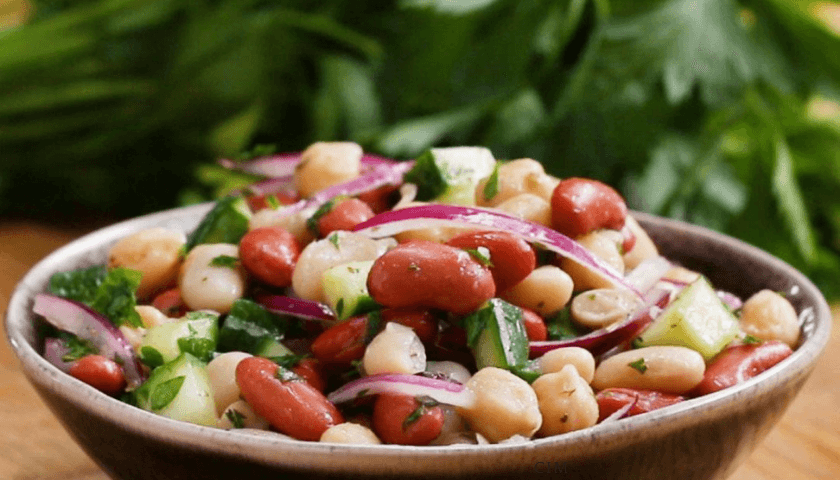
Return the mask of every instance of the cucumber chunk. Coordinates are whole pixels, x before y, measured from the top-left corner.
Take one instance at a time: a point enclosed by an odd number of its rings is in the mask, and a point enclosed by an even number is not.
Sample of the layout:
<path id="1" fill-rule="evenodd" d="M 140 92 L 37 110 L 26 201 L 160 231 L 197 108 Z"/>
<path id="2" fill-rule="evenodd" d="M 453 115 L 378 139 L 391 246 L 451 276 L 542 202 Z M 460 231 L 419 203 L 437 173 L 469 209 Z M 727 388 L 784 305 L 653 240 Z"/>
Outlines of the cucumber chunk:
<path id="1" fill-rule="evenodd" d="M 377 309 L 378 305 L 369 294 L 367 286 L 367 279 L 374 262 L 375 261 L 356 261 L 339 265 L 326 270 L 322 276 L 322 285 L 327 305 L 335 312 L 338 320 L 342 320 Z"/>
<path id="2" fill-rule="evenodd" d="M 254 355 L 257 356 L 269 358 L 278 357 L 282 357 L 295 354 L 290 349 L 274 338 L 266 337 L 257 346 L 254 350 Z"/>
<path id="3" fill-rule="evenodd" d="M 153 370 L 148 380 L 134 391 L 136 405 L 140 408 L 173 419 L 208 426 L 214 426 L 216 422 L 216 409 L 205 364 L 193 355 L 184 353 L 172 361 Z"/>
<path id="4" fill-rule="evenodd" d="M 404 177 L 406 182 L 413 183 L 418 186 L 417 200 L 464 205 L 475 205 L 475 189 L 480 180 L 491 175 L 494 169 L 496 162 L 489 149 L 482 147 L 448 147 L 428 150 L 417 158 L 414 166 Z"/>
<path id="5" fill-rule="evenodd" d="M 183 353 L 188 353 L 203 361 L 209 361 L 212 357 L 217 345 L 219 332 L 218 325 L 219 314 L 208 312 L 189 312 L 184 320 L 160 325 L 148 329 L 144 337 L 139 350 L 142 361 L 153 368 L 173 360 Z"/>
<path id="6" fill-rule="evenodd" d="M 466 317 L 464 321 L 467 332 L 468 342 L 475 358 L 477 369 L 489 366 L 507 369 L 527 380 L 532 381 L 534 372 L 528 362 L 528 340 L 522 317 L 522 309 L 498 298 L 492 298 L 478 310 Z"/>
<path id="7" fill-rule="evenodd" d="M 198 244 L 221 243 L 238 244 L 241 239 L 248 231 L 249 222 L 252 215 L 251 211 L 244 198 L 239 196 L 228 196 L 218 200 L 213 208 L 205 215 L 196 228 L 188 237 L 183 251 L 188 252 Z"/>
<path id="8" fill-rule="evenodd" d="M 704 277 L 700 277 L 682 290 L 678 296 L 648 328 L 644 330 L 633 344 L 639 346 L 664 345 L 672 345 L 688 347 L 698 352 L 708 361 L 716 355 L 735 338 L 739 331 L 738 321 L 717 295 L 709 282 Z"/>

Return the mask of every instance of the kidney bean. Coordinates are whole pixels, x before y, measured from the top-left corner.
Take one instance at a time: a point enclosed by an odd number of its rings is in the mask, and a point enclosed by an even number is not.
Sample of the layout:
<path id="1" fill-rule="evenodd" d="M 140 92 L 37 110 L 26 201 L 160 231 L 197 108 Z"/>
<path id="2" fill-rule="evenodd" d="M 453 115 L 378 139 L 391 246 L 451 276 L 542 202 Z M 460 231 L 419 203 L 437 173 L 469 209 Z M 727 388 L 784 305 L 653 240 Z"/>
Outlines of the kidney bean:
<path id="1" fill-rule="evenodd" d="M 532 247 L 524 240 L 510 233 L 502 231 L 483 231 L 481 232 L 467 232 L 460 234 L 445 243 L 448 245 L 466 250 L 476 250 L 480 247 L 485 247 L 489 252 L 490 270 L 496 285 L 496 291 L 501 292 L 523 280 L 536 266 L 536 256 Z"/>
<path id="2" fill-rule="evenodd" d="M 685 400 L 683 396 L 648 390 L 624 388 L 609 388 L 599 392 L 595 397 L 598 403 L 599 409 L 599 415 L 598 422 L 602 421 L 606 418 L 627 405 L 632 403 L 633 405 L 624 416 L 627 417 L 649 412 L 654 410 L 672 405 Z"/>
<path id="3" fill-rule="evenodd" d="M 249 357 L 239 362 L 236 369 L 236 379 L 243 397 L 258 415 L 266 419 L 275 430 L 300 440 L 318 441 L 323 433 L 330 427 L 344 422 L 343 416 L 327 398 L 312 385 L 267 359 L 259 357 Z"/>
<path id="4" fill-rule="evenodd" d="M 406 445 L 427 445 L 441 434 L 444 421 L 443 410 L 435 404 L 430 405 L 422 403 L 412 396 L 401 394 L 380 394 L 374 404 L 372 420 L 374 432 L 386 443 Z"/>
<path id="5" fill-rule="evenodd" d="M 293 372 L 308 382 L 319 391 L 323 393 L 326 388 L 326 381 L 325 381 L 320 362 L 314 358 L 308 357 L 300 360 L 292 369 Z"/>
<path id="6" fill-rule="evenodd" d="M 151 303 L 155 308 L 170 318 L 178 318 L 184 316 L 189 310 L 182 298 L 181 293 L 179 288 L 176 287 L 171 289 L 166 290 L 155 296 Z"/>
<path id="7" fill-rule="evenodd" d="M 373 217 L 374 213 L 370 207 L 360 199 L 354 198 L 348 198 L 334 205 L 330 211 L 319 218 L 317 222 L 318 231 L 321 237 L 325 237 L 334 231 L 341 230 L 350 231 L 356 225 Z"/>
<path id="8" fill-rule="evenodd" d="M 70 375 L 95 388 L 109 395 L 116 395 L 122 392 L 126 385 L 126 380 L 122 368 L 115 362 L 101 355 L 87 355 L 74 362 L 69 371 Z"/>
<path id="9" fill-rule="evenodd" d="M 529 341 L 545 341 L 547 338 L 547 327 L 542 317 L 532 310 L 520 307 L 523 313 L 522 315 L 524 325 Z"/>
<path id="10" fill-rule="evenodd" d="M 389 309 L 385 309 L 381 311 L 381 321 L 383 325 L 389 322 L 395 322 L 413 329 L 423 344 L 430 344 L 434 342 L 438 333 L 438 319 L 431 311 L 424 309 L 394 308 Z"/>
<path id="11" fill-rule="evenodd" d="M 285 287 L 290 286 L 295 265 L 301 250 L 294 236 L 288 231 L 281 227 L 262 227 L 250 231 L 240 240 L 239 251 L 240 260 L 244 268 L 258 279 L 263 282 L 276 287 Z"/>
<path id="12" fill-rule="evenodd" d="M 358 194 L 357 198 L 367 204 L 373 212 L 378 214 L 391 209 L 392 205 L 396 202 L 396 197 L 398 197 L 399 186 L 393 185 L 386 185 L 381 187 Z"/>
<path id="13" fill-rule="evenodd" d="M 554 229 L 570 237 L 576 237 L 602 228 L 618 230 L 624 226 L 627 210 L 626 204 L 620 194 L 604 183 L 591 179 L 573 177 L 562 180 L 554 190 L 551 198 L 552 214 L 552 224 Z"/>
<path id="14" fill-rule="evenodd" d="M 275 200 L 280 205 L 290 205 L 301 199 L 296 192 L 275 192 L 277 193 L 270 194 L 248 195 L 245 199 L 251 211 L 256 212 L 263 209 L 272 208 Z M 269 197 L 273 197 L 273 200 L 269 200 Z"/>
<path id="15" fill-rule="evenodd" d="M 349 365 L 352 361 L 361 359 L 364 355 L 368 321 L 367 316 L 361 316 L 352 318 L 333 326 L 318 335 L 311 346 L 311 351 L 316 358 L 323 363 L 331 365 Z"/>
<path id="16" fill-rule="evenodd" d="M 473 258 L 469 253 L 455 247 L 428 241 L 418 240 L 401 244 L 381 256 L 375 261 L 368 278 L 368 289 L 371 295 L 378 303 L 390 307 L 424 307 L 440 309 L 457 314 L 465 314 L 475 310 L 486 301 L 494 296 L 496 290 L 492 275 L 488 269 Z"/>
<path id="17" fill-rule="evenodd" d="M 691 393 L 698 396 L 715 392 L 742 383 L 775 365 L 792 354 L 792 349 L 786 344 L 780 341 L 769 341 L 759 344 L 746 344 L 730 347 L 726 349 L 713 359 L 707 367 L 702 381 Z"/>

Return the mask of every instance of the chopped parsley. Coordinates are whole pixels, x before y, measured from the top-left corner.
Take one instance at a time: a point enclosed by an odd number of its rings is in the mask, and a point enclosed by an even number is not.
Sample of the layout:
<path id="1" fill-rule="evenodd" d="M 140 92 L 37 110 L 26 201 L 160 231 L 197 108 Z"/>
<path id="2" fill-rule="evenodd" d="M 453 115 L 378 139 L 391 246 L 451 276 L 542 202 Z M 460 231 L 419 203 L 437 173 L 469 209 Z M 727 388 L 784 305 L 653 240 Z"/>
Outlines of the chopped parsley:
<path id="1" fill-rule="evenodd" d="M 762 340 L 752 335 L 748 334 L 747 334 L 742 338 L 742 342 L 745 344 L 759 344 L 763 342 Z"/>
<path id="2" fill-rule="evenodd" d="M 240 260 L 236 257 L 227 255 L 219 255 L 211 260 L 209 265 L 215 267 L 235 268 Z"/>
<path id="3" fill-rule="evenodd" d="M 97 354 L 98 350 L 90 341 L 65 332 L 61 332 L 59 337 L 61 338 L 63 344 L 67 347 L 68 351 L 62 356 L 62 361 L 67 362 L 73 362 L 87 355 Z"/>
<path id="4" fill-rule="evenodd" d="M 273 210 L 276 210 L 281 207 L 281 204 L 275 195 L 272 194 L 265 197 L 266 204 Z"/>
<path id="5" fill-rule="evenodd" d="M 643 357 L 637 360 L 629 363 L 628 362 L 628 366 L 638 371 L 639 373 L 644 374 L 648 368 Z"/>
<path id="6" fill-rule="evenodd" d="M 231 423 L 235 429 L 245 428 L 244 423 L 245 416 L 242 413 L 235 409 L 230 409 L 224 414 Z"/>
<path id="7" fill-rule="evenodd" d="M 340 240 L 337 233 L 333 232 L 328 238 L 328 239 L 334 246 L 337 250 L 340 250 L 339 242 Z"/>
<path id="8" fill-rule="evenodd" d="M 492 173 L 488 179 L 483 189 L 483 194 L 485 201 L 489 201 L 495 197 L 499 192 L 499 168 L 500 162 L 496 162 Z"/>
<path id="9" fill-rule="evenodd" d="M 407 430 L 411 425 L 417 421 L 427 412 L 429 408 L 432 408 L 438 405 L 438 402 L 428 397 L 423 396 L 414 398 L 418 404 L 418 407 L 404 419 L 402 426 L 403 431 Z"/>
<path id="10" fill-rule="evenodd" d="M 278 366 L 277 373 L 276 371 L 275 377 L 279 380 L 284 383 L 289 382 L 300 382 L 304 381 L 301 377 L 291 370 L 283 367 L 284 366 Z"/>
<path id="11" fill-rule="evenodd" d="M 469 254 L 482 265 L 490 268 L 494 267 L 493 263 L 490 257 L 490 252 L 488 248 L 483 246 L 480 246 L 475 249 L 464 249 Z"/>

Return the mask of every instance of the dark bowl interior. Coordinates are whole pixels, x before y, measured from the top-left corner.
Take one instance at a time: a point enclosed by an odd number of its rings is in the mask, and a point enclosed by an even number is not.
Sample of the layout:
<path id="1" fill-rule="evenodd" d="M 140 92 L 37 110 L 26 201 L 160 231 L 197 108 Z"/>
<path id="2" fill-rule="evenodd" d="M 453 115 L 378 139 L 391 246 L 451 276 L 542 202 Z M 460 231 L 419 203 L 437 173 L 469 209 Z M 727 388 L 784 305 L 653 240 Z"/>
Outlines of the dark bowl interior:
<path id="1" fill-rule="evenodd" d="M 658 411 L 575 432 L 516 445 L 428 447 L 380 446 L 348 446 L 286 441 L 275 435 L 241 431 L 230 432 L 168 420 L 119 402 L 58 371 L 41 357 L 35 317 L 30 313 L 34 294 L 44 290 L 51 273 L 104 262 L 106 249 L 119 238 L 139 229 L 157 226 L 190 231 L 210 206 L 202 205 L 145 216 L 102 229 L 61 248 L 40 262 L 25 276 L 13 294 L 6 316 L 6 332 L 29 380 L 77 442 L 111 477 L 125 479 L 191 479 L 400 477 L 405 478 L 453 477 L 521 478 L 550 475 L 571 479 L 618 478 L 647 479 L 678 478 L 682 480 L 725 478 L 772 428 L 808 377 L 830 334 L 831 318 L 827 304 L 815 286 L 795 269 L 765 252 L 728 237 L 701 228 L 639 213 L 635 214 L 665 255 L 708 276 L 716 286 L 744 297 L 763 288 L 786 292 L 801 316 L 803 333 L 800 347 L 790 357 L 768 371 L 741 385 Z"/>

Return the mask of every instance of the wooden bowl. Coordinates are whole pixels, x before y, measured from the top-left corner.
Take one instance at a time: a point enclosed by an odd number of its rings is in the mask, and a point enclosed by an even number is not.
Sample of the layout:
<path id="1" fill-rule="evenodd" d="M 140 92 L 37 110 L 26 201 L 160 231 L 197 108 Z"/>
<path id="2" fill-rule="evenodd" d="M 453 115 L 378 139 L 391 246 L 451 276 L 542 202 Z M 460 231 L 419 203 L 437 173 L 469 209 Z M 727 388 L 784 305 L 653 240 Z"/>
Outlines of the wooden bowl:
<path id="1" fill-rule="evenodd" d="M 113 478 L 137 480 L 296 478 L 428 478 L 432 477 L 529 478 L 550 475 L 571 479 L 615 478 L 630 479 L 712 479 L 727 477 L 771 429 L 807 379 L 830 335 L 831 317 L 824 297 L 808 279 L 786 263 L 743 242 L 702 228 L 634 212 L 665 256 L 706 274 L 716 286 L 745 297 L 763 288 L 786 292 L 802 319 L 802 342 L 793 354 L 775 367 L 738 386 L 657 411 L 570 433 L 520 444 L 434 447 L 380 446 L 350 446 L 288 441 L 269 433 L 221 430 L 175 421 L 124 404 L 63 373 L 42 358 L 36 318 L 31 312 L 34 294 L 45 290 L 49 277 L 55 272 L 104 263 L 108 247 L 127 234 L 156 225 L 189 232 L 211 206 L 204 204 L 140 217 L 96 231 L 54 252 L 29 271 L 13 293 L 6 317 L 6 332 L 28 378 L 74 439 Z"/>

